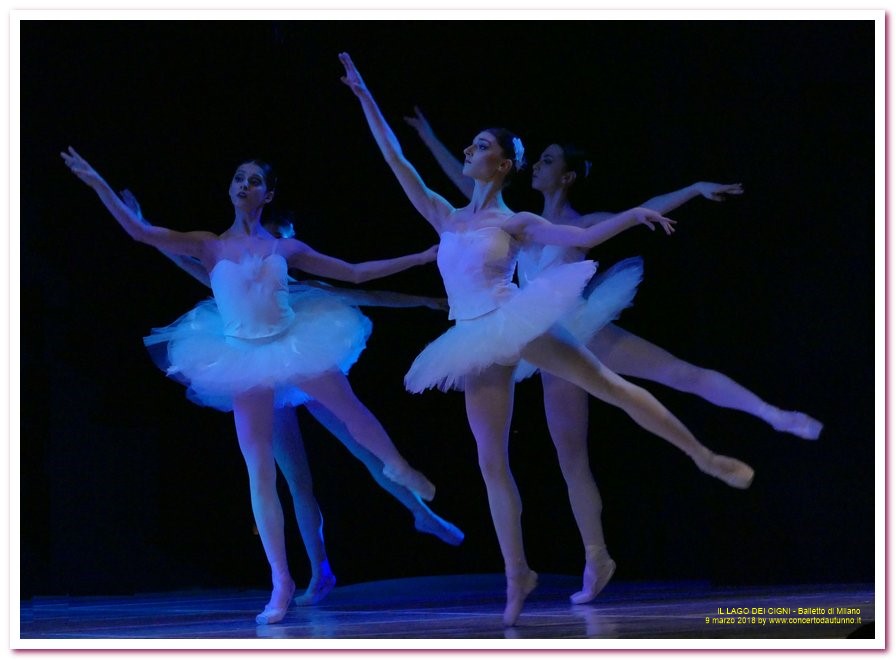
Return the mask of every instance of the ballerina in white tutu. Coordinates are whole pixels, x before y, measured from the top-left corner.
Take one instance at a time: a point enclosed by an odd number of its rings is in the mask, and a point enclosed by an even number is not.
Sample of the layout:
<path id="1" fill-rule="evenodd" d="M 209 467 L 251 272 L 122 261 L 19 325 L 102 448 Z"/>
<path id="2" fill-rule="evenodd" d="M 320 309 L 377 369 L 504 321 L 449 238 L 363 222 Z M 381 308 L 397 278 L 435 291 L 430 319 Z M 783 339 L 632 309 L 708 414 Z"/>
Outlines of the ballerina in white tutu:
<path id="1" fill-rule="evenodd" d="M 289 489 L 298 526 L 311 566 L 311 574 L 308 586 L 294 601 L 300 605 L 313 605 L 323 600 L 336 585 L 336 579 L 328 559 L 323 531 L 323 517 L 313 491 L 312 475 L 305 450 L 297 416 L 291 407 L 275 408 L 273 430 L 273 448 L 275 460 Z M 415 527 L 418 531 L 432 535 L 451 545 L 460 545 L 465 535 L 458 527 L 436 515 L 415 493 L 382 475 L 383 463 L 351 437 L 344 424 L 316 401 L 311 400 L 304 404 L 309 413 L 347 448 L 368 470 L 376 483 L 412 513 Z M 326 291 L 353 305 L 387 307 L 427 307 L 438 310 L 447 309 L 447 303 L 444 299 L 396 292 L 340 288 L 317 281 L 295 281 L 290 278 L 289 288 L 292 293 L 309 288 Z M 208 273 L 197 259 L 161 251 L 172 262 L 205 286 L 211 287 Z M 264 218 L 263 226 L 276 238 L 295 238 L 294 226 L 287 215 L 276 215 Z M 139 219 L 145 222 L 140 204 L 132 192 L 126 189 L 121 192 L 121 197 Z"/>
<path id="2" fill-rule="evenodd" d="M 712 453 L 649 393 L 614 374 L 556 323 L 583 303 L 581 293 L 595 271 L 594 262 L 582 261 L 552 267 L 520 290 L 511 281 L 519 248 L 532 243 L 588 248 L 638 224 L 659 225 L 671 233 L 672 221 L 651 210 L 635 208 L 588 229 L 556 225 L 532 213 L 513 213 L 504 203 L 501 190 L 522 164 L 522 142 L 504 129 L 482 130 L 465 151 L 464 174 L 474 180 L 475 188 L 470 205 L 457 209 L 427 187 L 402 152 L 399 143 L 347 53 L 339 55 L 346 71 L 342 80 L 357 96 L 376 142 L 409 199 L 440 236 L 439 264 L 455 325 L 421 352 L 405 378 L 410 392 L 432 387 L 464 389 L 468 422 L 477 443 L 479 460 L 507 576 L 507 601 L 503 617 L 506 626 L 515 625 L 528 594 L 536 587 L 537 575 L 528 566 L 522 541 L 520 497 L 508 464 L 508 429 L 512 410 L 514 369 L 521 358 L 626 411 L 637 423 L 683 450 L 704 471 L 735 487 L 746 488 L 753 479 L 753 470 L 741 461 Z"/>
<path id="3" fill-rule="evenodd" d="M 294 406 L 313 397 L 343 423 L 352 437 L 384 463 L 383 473 L 424 499 L 432 499 L 436 488 L 403 458 L 376 418 L 354 395 L 345 374 L 361 352 L 370 330 L 370 322 L 356 309 L 322 292 L 304 291 L 290 296 L 287 285 L 288 266 L 322 276 L 359 283 L 433 261 L 435 249 L 398 258 L 352 264 L 317 252 L 296 239 L 276 239 L 261 225 L 262 210 L 273 200 L 276 184 L 270 166 L 260 161 L 243 162 L 237 169 L 228 189 L 235 213 L 233 225 L 221 235 L 203 231 L 181 232 L 146 224 L 120 199 L 102 177 L 71 147 L 60 155 L 72 172 L 97 193 L 101 201 L 132 238 L 168 252 L 196 258 L 208 272 L 214 299 L 201 303 L 172 325 L 155 330 L 145 343 L 166 346 L 168 374 L 187 384 L 192 401 L 233 412 L 238 441 L 248 469 L 253 514 L 272 573 L 273 591 L 270 601 L 256 619 L 261 625 L 282 621 L 295 591 L 286 558 L 283 514 L 276 490 L 276 470 L 272 440 L 275 407 Z"/>
<path id="4" fill-rule="evenodd" d="M 605 317 L 580 315 L 566 326 L 599 360 L 616 373 L 657 382 L 681 391 L 695 394 L 716 405 L 749 413 L 768 423 L 776 430 L 810 440 L 818 439 L 823 425 L 805 413 L 777 408 L 725 374 L 691 364 L 613 323 L 604 323 Z M 616 568 L 607 550 L 600 518 L 602 507 L 601 498 L 589 466 L 587 441 L 588 431 L 588 394 L 584 390 L 548 373 L 541 373 L 546 418 L 568 489 L 570 502 L 585 548 L 586 560 L 582 590 L 570 596 L 573 603 L 583 603 L 593 600 L 608 583 Z M 592 163 L 583 149 L 571 143 L 553 143 L 546 148 L 532 168 L 531 186 L 544 196 L 542 217 L 559 224 L 588 227 L 614 216 L 611 212 L 595 212 L 582 215 L 573 206 L 570 195 L 590 178 Z M 473 195 L 474 182 L 462 175 L 463 166 L 439 138 L 419 108 L 404 120 L 415 129 L 451 181 L 468 197 Z M 521 251 L 518 266 L 518 282 L 523 286 L 551 266 L 585 259 L 585 251 L 575 248 L 531 244 Z M 698 196 L 718 202 L 743 192 L 741 184 L 698 182 L 684 188 L 649 199 L 639 206 L 666 214 Z M 534 366 L 523 363 L 517 369 L 517 381 L 535 372 Z M 602 291 L 588 294 L 589 305 L 597 304 Z"/>

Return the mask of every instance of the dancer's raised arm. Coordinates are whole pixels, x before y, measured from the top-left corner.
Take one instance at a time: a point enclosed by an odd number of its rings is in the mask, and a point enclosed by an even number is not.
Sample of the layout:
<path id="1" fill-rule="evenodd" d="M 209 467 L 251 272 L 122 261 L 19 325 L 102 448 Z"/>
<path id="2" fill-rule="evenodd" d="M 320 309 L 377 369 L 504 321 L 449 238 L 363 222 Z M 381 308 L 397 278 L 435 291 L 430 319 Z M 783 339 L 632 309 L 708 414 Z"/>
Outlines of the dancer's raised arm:
<path id="1" fill-rule="evenodd" d="M 441 232 L 444 220 L 454 211 L 453 207 L 442 197 L 427 187 L 414 167 L 404 156 L 397 138 L 383 116 L 373 97 L 347 53 L 340 53 L 339 58 L 345 68 L 346 74 L 341 79 L 355 94 L 359 99 L 370 129 L 383 155 L 408 197 L 415 207 L 437 231 Z"/>
<path id="2" fill-rule="evenodd" d="M 433 155 L 444 173 L 468 199 L 472 199 L 474 184 L 473 180 L 463 176 L 463 161 L 458 159 L 438 137 L 427 119 L 418 106 L 414 106 L 415 117 L 405 116 L 404 121 L 415 129 L 423 142 Z"/>
<path id="3" fill-rule="evenodd" d="M 196 257 L 202 259 L 208 257 L 207 248 L 210 242 L 218 239 L 213 233 L 197 231 L 191 232 L 179 232 L 149 224 L 135 214 L 115 192 L 97 171 L 70 146 L 67 152 L 61 152 L 62 158 L 73 173 L 96 192 L 100 199 L 116 220 L 129 235 L 136 240 L 150 245 L 164 251 Z"/>
<path id="4" fill-rule="evenodd" d="M 435 261 L 437 254 L 437 245 L 424 251 L 389 259 L 352 263 L 318 252 L 306 244 L 295 239 L 284 239 L 285 247 L 283 254 L 289 266 L 316 275 L 354 283 L 360 283 L 394 274 L 415 266 L 423 265 Z"/>

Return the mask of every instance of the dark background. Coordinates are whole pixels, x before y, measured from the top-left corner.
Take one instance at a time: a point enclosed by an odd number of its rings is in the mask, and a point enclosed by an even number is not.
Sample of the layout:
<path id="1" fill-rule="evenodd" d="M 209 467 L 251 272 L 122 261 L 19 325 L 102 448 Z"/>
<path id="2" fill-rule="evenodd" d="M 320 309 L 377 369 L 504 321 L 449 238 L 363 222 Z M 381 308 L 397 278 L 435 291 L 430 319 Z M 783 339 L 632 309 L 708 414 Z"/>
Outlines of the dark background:
<path id="1" fill-rule="evenodd" d="M 203 587 L 267 587 L 269 574 L 253 525 L 245 473 L 229 415 L 196 407 L 151 363 L 140 340 L 150 327 L 167 324 L 209 293 L 150 248 L 134 243 L 115 225 L 94 194 L 67 171 L 57 153 L 71 143 L 116 187 L 134 189 L 151 221 L 174 228 L 224 230 L 232 219 L 226 187 L 239 159 L 261 154 L 281 167 L 280 206 L 296 211 L 298 236 L 322 251 L 355 261 L 424 249 L 436 237 L 408 203 L 375 147 L 355 97 L 339 81 L 338 51 L 349 50 L 411 158 L 430 185 L 458 203 L 459 197 L 401 117 L 419 103 L 443 139 L 457 153 L 485 126 L 504 125 L 523 134 L 532 162 L 548 140 L 571 134 L 598 152 L 595 187 L 581 210 L 620 210 L 698 180 L 743 181 L 747 194 L 720 205 L 697 198 L 673 214 L 680 224 L 673 239 L 636 229 L 593 253 L 604 265 L 636 253 L 646 257 L 646 280 L 620 324 L 693 362 L 723 371 L 778 406 L 807 411 L 827 424 L 817 444 L 777 433 L 757 419 L 655 385 L 649 388 L 711 448 L 750 462 L 758 475 L 749 491 L 735 491 L 700 473 L 685 456 L 601 402 L 592 402 L 592 461 L 605 502 L 604 521 L 619 580 L 701 579 L 723 584 L 873 581 L 873 39 L 873 22 L 491 22 L 453 21 L 289 22 L 22 22 L 21 27 L 21 595 L 126 592 Z M 418 351 L 448 326 L 443 314 L 424 309 L 370 309 L 376 331 L 350 379 L 402 450 L 439 488 L 433 507 L 468 533 L 459 549 L 414 532 L 409 515 L 370 480 L 362 466 L 300 411 L 332 562 L 341 583 L 428 574 L 502 571 L 460 393 L 407 395 L 400 379 Z M 511 456 L 524 500 L 524 526 L 530 562 L 538 571 L 578 574 L 583 555 L 541 409 L 539 383 L 518 386 Z M 396 275 L 371 287 L 442 295 L 433 267 Z M 286 506 L 290 556 L 297 583 L 309 574 L 290 506 Z M 539 200 L 522 181 L 507 192 L 511 207 L 540 211 Z"/>

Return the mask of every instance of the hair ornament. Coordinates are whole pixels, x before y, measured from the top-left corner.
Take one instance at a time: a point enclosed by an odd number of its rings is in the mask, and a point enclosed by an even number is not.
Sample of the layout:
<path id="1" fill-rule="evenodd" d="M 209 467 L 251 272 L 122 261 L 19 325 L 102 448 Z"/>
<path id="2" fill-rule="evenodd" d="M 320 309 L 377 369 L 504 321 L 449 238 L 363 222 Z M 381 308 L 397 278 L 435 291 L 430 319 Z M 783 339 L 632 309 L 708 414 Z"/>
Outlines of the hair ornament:
<path id="1" fill-rule="evenodd" d="M 584 160 L 584 175 L 586 178 L 590 175 L 590 171 L 592 166 L 592 162 L 588 159 Z"/>
<path id="2" fill-rule="evenodd" d="M 514 149 L 514 160 L 516 169 L 521 170 L 525 163 L 524 158 L 524 147 L 521 139 L 517 137 L 513 137 L 512 141 Z"/>
<path id="3" fill-rule="evenodd" d="M 295 238 L 296 235 L 294 226 L 292 222 L 286 222 L 279 227 L 280 238 L 287 239 L 291 238 Z"/>

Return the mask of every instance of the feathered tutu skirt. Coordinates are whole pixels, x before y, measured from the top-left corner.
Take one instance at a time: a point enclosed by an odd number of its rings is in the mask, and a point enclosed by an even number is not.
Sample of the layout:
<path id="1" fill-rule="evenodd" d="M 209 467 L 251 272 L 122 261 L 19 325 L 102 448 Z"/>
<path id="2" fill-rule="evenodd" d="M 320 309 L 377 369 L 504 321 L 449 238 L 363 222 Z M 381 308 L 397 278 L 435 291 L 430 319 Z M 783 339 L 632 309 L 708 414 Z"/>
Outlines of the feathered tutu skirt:
<path id="1" fill-rule="evenodd" d="M 427 346 L 416 358 L 405 377 L 405 386 L 408 391 L 418 393 L 430 388 L 464 390 L 465 375 L 479 372 L 493 364 L 512 365 L 519 361 L 522 348 L 555 325 L 558 320 L 577 305 L 582 298 L 582 292 L 595 272 L 595 265 L 591 260 L 556 266 L 544 272 L 523 289 L 518 289 L 499 307 L 481 316 L 467 320 L 458 320 L 454 326 Z"/>
<path id="2" fill-rule="evenodd" d="M 579 343 L 587 344 L 601 328 L 619 317 L 622 311 L 631 306 L 643 276 L 643 258 L 633 257 L 618 262 L 605 271 L 596 275 L 583 291 L 583 296 L 575 306 L 559 320 L 559 324 Z M 534 374 L 538 370 L 535 366 L 523 360 L 518 365 L 514 375 L 515 381 L 520 381 Z"/>
<path id="3" fill-rule="evenodd" d="M 169 376 L 186 385 L 188 398 L 197 404 L 227 411 L 233 410 L 233 395 L 259 387 L 274 389 L 276 407 L 298 406 L 311 398 L 296 385 L 302 380 L 337 369 L 346 374 L 364 349 L 372 327 L 371 322 L 359 310 L 320 290 L 301 288 L 290 292 L 289 303 L 295 314 L 289 325 L 276 335 L 259 339 L 241 339 L 224 334 L 224 323 L 213 298 L 205 300 L 170 325 L 155 329 L 143 340 L 155 362 Z"/>

